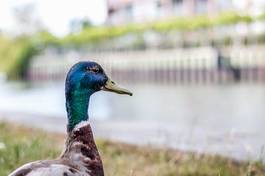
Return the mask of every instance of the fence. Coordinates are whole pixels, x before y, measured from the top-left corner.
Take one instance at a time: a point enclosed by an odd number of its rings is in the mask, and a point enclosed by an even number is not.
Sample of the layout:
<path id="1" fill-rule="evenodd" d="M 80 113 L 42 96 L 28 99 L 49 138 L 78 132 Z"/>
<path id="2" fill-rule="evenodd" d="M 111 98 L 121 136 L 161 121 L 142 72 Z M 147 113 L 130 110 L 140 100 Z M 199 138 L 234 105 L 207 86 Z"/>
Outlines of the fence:
<path id="1" fill-rule="evenodd" d="M 108 74 L 116 80 L 120 82 L 145 83 L 185 84 L 183 83 L 200 84 L 208 84 L 238 82 L 265 82 L 265 47 L 261 46 L 254 46 L 248 47 L 223 48 L 220 54 L 216 49 L 209 47 L 186 49 L 156 50 L 139 51 L 119 52 L 104 52 L 85 54 L 76 53 L 52 54 L 47 52 L 37 57 L 31 65 L 29 72 L 29 79 L 34 80 L 56 80 L 63 79 L 71 65 L 80 60 L 92 59 L 100 63 L 105 69 Z M 79 59 L 72 59 L 74 58 L 81 58 Z"/>

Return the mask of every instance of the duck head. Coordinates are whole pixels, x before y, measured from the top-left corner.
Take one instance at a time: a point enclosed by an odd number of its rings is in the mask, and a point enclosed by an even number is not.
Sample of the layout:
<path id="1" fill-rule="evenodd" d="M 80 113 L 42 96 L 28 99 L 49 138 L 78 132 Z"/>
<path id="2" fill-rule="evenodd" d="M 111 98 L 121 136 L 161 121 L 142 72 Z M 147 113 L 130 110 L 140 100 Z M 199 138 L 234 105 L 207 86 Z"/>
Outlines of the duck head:
<path id="1" fill-rule="evenodd" d="M 112 92 L 120 94 L 126 94 L 132 96 L 132 93 L 129 91 L 116 85 L 115 82 L 110 79 L 106 74 L 100 65 L 95 62 L 88 61 L 84 62 L 80 62 L 74 65 L 70 70 L 67 75 L 65 84 L 66 106 L 67 113 L 68 119 L 68 131 L 71 131 L 75 126 L 77 124 L 82 121 L 88 120 L 88 108 L 90 96 L 94 93 L 100 91 L 100 90 Z"/>
<path id="2" fill-rule="evenodd" d="M 101 90 L 113 92 L 120 94 L 126 94 L 132 96 L 131 92 L 123 88 L 117 86 L 114 81 L 113 81 L 107 76 L 105 72 L 100 65 L 95 62 L 92 62 L 88 61 L 86 62 L 80 62 L 74 65 L 70 70 L 67 75 L 66 82 L 66 89 L 71 88 L 75 88 L 73 89 L 80 90 L 89 91 L 90 93 L 94 93 Z"/>

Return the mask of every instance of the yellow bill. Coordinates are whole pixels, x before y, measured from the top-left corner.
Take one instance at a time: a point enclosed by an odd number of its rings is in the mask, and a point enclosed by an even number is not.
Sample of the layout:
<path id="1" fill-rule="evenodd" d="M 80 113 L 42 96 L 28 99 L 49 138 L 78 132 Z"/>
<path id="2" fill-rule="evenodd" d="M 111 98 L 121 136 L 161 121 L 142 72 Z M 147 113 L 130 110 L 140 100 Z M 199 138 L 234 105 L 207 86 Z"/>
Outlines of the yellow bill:
<path id="1" fill-rule="evenodd" d="M 132 96 L 133 94 L 133 93 L 126 89 L 119 87 L 110 79 L 109 78 L 105 85 L 101 88 L 101 90 L 113 92 L 120 94 L 126 94 Z"/>

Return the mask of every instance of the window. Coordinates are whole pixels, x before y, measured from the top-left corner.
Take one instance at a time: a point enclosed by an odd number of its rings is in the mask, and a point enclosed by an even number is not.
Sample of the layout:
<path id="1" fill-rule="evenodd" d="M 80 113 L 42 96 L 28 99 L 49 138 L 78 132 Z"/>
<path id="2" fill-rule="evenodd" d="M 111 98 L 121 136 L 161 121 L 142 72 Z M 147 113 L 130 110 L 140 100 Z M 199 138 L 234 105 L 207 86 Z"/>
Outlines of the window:
<path id="1" fill-rule="evenodd" d="M 202 14 L 207 13 L 208 7 L 208 0 L 195 0 L 195 12 L 198 14 Z"/>

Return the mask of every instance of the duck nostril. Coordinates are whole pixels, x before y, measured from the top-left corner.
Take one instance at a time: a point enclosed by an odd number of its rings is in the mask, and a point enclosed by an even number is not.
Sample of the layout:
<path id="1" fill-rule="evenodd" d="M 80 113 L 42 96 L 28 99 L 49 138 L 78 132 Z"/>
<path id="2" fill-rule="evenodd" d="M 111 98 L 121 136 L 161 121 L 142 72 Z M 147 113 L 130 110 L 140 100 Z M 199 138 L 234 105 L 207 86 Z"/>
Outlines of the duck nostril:
<path id="1" fill-rule="evenodd" d="M 115 82 L 113 81 L 110 82 L 113 84 L 115 84 Z"/>

